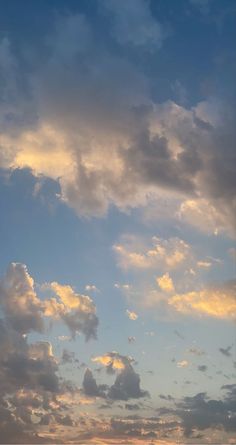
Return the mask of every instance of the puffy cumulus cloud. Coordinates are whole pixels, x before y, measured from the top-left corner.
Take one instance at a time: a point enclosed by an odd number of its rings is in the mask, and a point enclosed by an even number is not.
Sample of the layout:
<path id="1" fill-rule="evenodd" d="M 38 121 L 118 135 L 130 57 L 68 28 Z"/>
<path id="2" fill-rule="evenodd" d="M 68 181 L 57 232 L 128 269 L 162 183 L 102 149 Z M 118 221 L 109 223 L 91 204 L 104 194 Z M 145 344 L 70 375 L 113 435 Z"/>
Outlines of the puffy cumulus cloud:
<path id="1" fill-rule="evenodd" d="M 101 356 L 93 357 L 92 360 L 94 362 L 99 363 L 106 367 L 108 373 L 113 371 L 116 370 L 122 370 L 132 362 L 134 360 L 130 357 L 124 356 L 115 351 L 112 351 Z"/>
<path id="2" fill-rule="evenodd" d="M 35 175 L 43 175 L 56 180 L 67 174 L 73 174 L 74 164 L 72 154 L 71 156 L 67 149 L 67 142 L 65 136 L 51 126 L 44 123 L 37 128 L 30 130 L 25 130 L 19 135 L 3 135 L 1 143 L 2 143 L 6 150 L 10 151 L 12 147 L 17 146 L 21 148 L 17 150 L 15 157 L 9 165 L 10 169 L 21 168 L 30 168 Z"/>
<path id="3" fill-rule="evenodd" d="M 71 382 L 64 379 L 59 373 L 61 364 L 70 363 L 75 360 L 74 354 L 64 349 L 61 360 L 54 356 L 52 344 L 46 341 L 38 341 L 30 342 L 28 333 L 42 332 L 44 327 L 44 317 L 51 317 L 66 320 L 66 324 L 70 327 L 70 317 L 74 317 L 74 329 L 84 333 L 86 340 L 95 335 L 95 308 L 90 298 L 75 293 L 70 286 L 62 286 L 57 283 L 52 283 L 51 288 L 56 294 L 56 298 L 46 299 L 40 299 L 35 292 L 34 281 L 28 272 L 26 266 L 19 263 L 12 263 L 0 283 L 0 310 L 1 314 L 0 323 L 0 421 L 1 439 L 6 443 L 34 443 L 45 442 L 42 429 L 44 425 L 52 425 L 56 430 L 61 426 L 68 427 L 75 426 L 75 421 L 67 412 L 75 403 L 84 404 L 84 396 L 78 388 Z M 99 387 L 98 395 L 103 396 L 102 389 Z"/>
<path id="4" fill-rule="evenodd" d="M 138 374 L 134 371 L 132 364 L 134 360 L 130 357 L 121 355 L 117 352 L 109 352 L 109 353 L 96 357 L 92 358 L 92 361 L 101 364 L 105 367 L 108 374 L 113 374 L 116 370 L 117 374 L 114 384 L 109 388 L 108 387 L 106 395 L 108 399 L 117 400 L 126 400 L 134 398 L 140 398 L 149 396 L 148 392 L 141 389 L 140 386 L 140 378 Z"/>
<path id="5" fill-rule="evenodd" d="M 54 299 L 46 301 L 46 315 L 59 316 L 63 320 L 70 330 L 73 337 L 78 332 L 83 332 L 87 341 L 91 338 L 96 338 L 96 332 L 98 324 L 98 319 L 96 315 L 96 308 L 91 298 L 87 296 L 75 293 L 71 286 L 67 285 L 61 285 L 53 281 L 49 286 L 55 293 L 60 301 L 59 303 Z"/>
<path id="6" fill-rule="evenodd" d="M 13 55 L 7 38 L 2 40 L 0 46 L 1 84 L 3 88 L 5 113 L 1 105 L 0 120 L 2 137 L 1 146 L 1 167 L 10 169 L 29 167 L 35 175 L 44 175 L 58 181 L 61 188 L 61 198 L 80 215 L 103 215 L 111 203 L 122 209 L 144 205 L 164 191 L 175 191 L 182 203 L 178 212 L 182 219 L 203 229 L 207 227 L 214 231 L 225 230 L 232 235 L 235 231 L 235 118 L 234 105 L 211 98 L 190 108 L 179 106 L 170 101 L 160 104 L 154 103 L 151 93 L 152 81 L 137 62 L 137 47 L 140 57 L 147 48 L 159 48 L 164 36 L 162 28 L 153 16 L 148 2 L 129 0 L 124 6 L 115 1 L 100 1 L 99 13 L 115 42 L 103 38 L 89 18 L 78 14 L 69 14 L 59 17 L 44 42 L 44 63 L 39 66 L 29 59 L 30 68 L 26 73 L 20 69 L 24 61 Z M 35 52 L 43 50 L 35 44 Z M 113 44 L 120 50 L 114 52 Z M 143 263 L 142 258 L 135 258 L 139 262 Z M 207 206 L 207 217 L 204 210 Z"/>
<path id="7" fill-rule="evenodd" d="M 134 311 L 132 311 L 126 310 L 126 313 L 129 319 L 134 321 L 137 320 L 138 316 Z"/>
<path id="8" fill-rule="evenodd" d="M 131 398 L 136 398 L 134 399 L 145 397 L 149 397 L 148 392 L 141 389 L 140 386 L 140 378 L 138 374 L 134 370 L 130 363 L 125 366 L 125 368 L 121 370 L 119 374 L 118 374 L 114 383 L 110 388 L 108 395 L 108 397 L 114 400 L 127 400 Z"/>
<path id="9" fill-rule="evenodd" d="M 199 317 L 206 316 L 221 319 L 234 320 L 236 315 L 236 295 L 235 280 L 228 281 L 224 283 L 219 283 L 205 284 L 200 274 L 203 269 L 204 275 L 209 268 L 208 261 L 198 261 L 194 253 L 191 249 L 187 249 L 186 261 L 181 254 L 181 263 L 172 270 L 174 277 L 174 283 L 169 273 L 165 273 L 154 280 L 151 274 L 154 267 L 152 263 L 149 270 L 145 267 L 142 274 L 134 275 L 137 282 L 127 289 L 122 289 L 129 305 L 135 308 L 155 311 L 155 315 L 160 319 L 169 320 L 176 320 L 184 316 Z M 126 268 L 130 268 L 135 272 L 141 269 L 130 264 L 128 248 L 125 255 L 125 259 L 118 260 L 120 265 Z M 165 270 L 166 266 L 159 263 L 158 270 Z M 189 266 L 196 267 L 196 272 L 192 275 L 192 270 Z M 180 256 L 174 252 L 173 256 L 175 259 Z M 173 257 L 168 260 L 173 264 Z M 213 264 L 214 259 L 212 259 L 211 264 Z M 132 253 L 134 249 L 132 246 Z"/>
<path id="10" fill-rule="evenodd" d="M 165 268 L 174 269 L 180 267 L 185 262 L 190 259 L 191 255 L 192 255 L 191 248 L 186 242 L 179 238 L 170 238 L 166 240 L 154 236 L 149 242 L 141 237 L 130 235 L 123 235 L 119 244 L 115 244 L 113 248 L 118 258 L 118 262 L 119 266 L 125 269 L 144 269 L 154 268 L 167 269 Z"/>
<path id="11" fill-rule="evenodd" d="M 167 273 L 165 273 L 165 274 L 157 278 L 156 280 L 159 286 L 163 291 L 168 293 L 174 291 L 174 286 L 173 281 L 169 274 Z"/>
<path id="12" fill-rule="evenodd" d="M 45 315 L 61 319 L 63 320 L 71 332 L 72 336 L 75 336 L 78 331 L 85 335 L 86 340 L 92 338 L 96 338 L 96 332 L 98 324 L 98 319 L 96 315 L 96 309 L 94 304 L 90 297 L 78 294 L 68 285 L 61 285 L 58 283 L 54 282 L 46 286 L 55 292 L 57 299 L 53 298 L 44 301 Z"/>
<path id="13" fill-rule="evenodd" d="M 236 285 L 234 280 L 217 287 L 210 287 L 197 291 L 193 291 L 182 294 L 177 294 L 169 298 L 168 304 L 174 307 L 176 311 L 186 314 L 194 314 L 202 316 L 202 315 L 225 319 L 230 319 L 234 320 L 236 316 Z"/>
<path id="14" fill-rule="evenodd" d="M 29 345 L 26 337 L 9 325 L 8 321 L 0 319 L 0 409 L 1 413 L 0 418 L 1 440 L 6 443 L 12 442 L 25 443 L 41 441 L 36 433 L 36 426 L 33 420 L 34 415 L 40 420 L 41 416 L 46 412 L 52 412 L 54 405 L 57 409 L 61 406 L 57 401 L 57 396 L 62 390 L 58 375 L 58 364 L 53 354 L 51 345 L 46 342 L 37 342 Z"/>
<path id="15" fill-rule="evenodd" d="M 23 334 L 33 331 L 43 332 L 44 328 L 44 317 L 49 317 L 63 320 L 68 327 L 74 337 L 77 331 L 83 333 L 86 339 L 95 338 L 98 324 L 98 319 L 96 315 L 96 308 L 91 298 L 87 296 L 78 294 L 68 285 L 61 285 L 55 282 L 43 286 L 52 290 L 56 296 L 49 299 L 41 300 L 37 295 L 35 291 L 33 278 L 29 274 L 25 265 L 20 263 L 11 263 L 8 268 L 6 273 L 0 281 L 0 304 L 9 325 L 15 330 Z"/>
<path id="16" fill-rule="evenodd" d="M 18 263 L 11 263 L 9 266 L 5 275 L 0 281 L 0 303 L 9 324 L 17 331 L 22 333 L 26 333 L 32 330 L 41 332 L 43 329 L 43 307 L 42 303 L 36 294 L 34 288 L 34 280 L 29 274 L 25 265 Z"/>

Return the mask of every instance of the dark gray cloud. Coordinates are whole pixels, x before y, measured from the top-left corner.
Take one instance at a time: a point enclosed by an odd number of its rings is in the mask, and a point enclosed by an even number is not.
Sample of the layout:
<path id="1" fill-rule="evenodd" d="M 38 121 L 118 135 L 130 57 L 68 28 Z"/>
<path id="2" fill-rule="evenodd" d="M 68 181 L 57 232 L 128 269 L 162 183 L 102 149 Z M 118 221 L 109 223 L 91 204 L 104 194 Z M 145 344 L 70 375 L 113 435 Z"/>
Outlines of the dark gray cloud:
<path id="1" fill-rule="evenodd" d="M 88 396 L 95 397 L 105 397 L 104 389 L 105 389 L 104 385 L 97 385 L 96 379 L 93 376 L 92 371 L 88 368 L 87 368 L 84 375 L 83 384 L 83 389 L 84 393 Z"/>
<path id="2" fill-rule="evenodd" d="M 191 397 L 184 397 L 182 401 L 179 402 L 175 401 L 176 408 L 162 410 L 162 414 L 166 413 L 167 414 L 177 415 L 181 420 L 185 436 L 189 437 L 194 436 L 196 430 L 203 431 L 209 428 L 217 429 L 222 428 L 227 432 L 232 432 L 236 431 L 236 385 L 226 385 L 221 388 L 227 393 L 222 399 L 216 400 L 209 398 L 206 393 L 199 393 Z"/>
<path id="3" fill-rule="evenodd" d="M 134 398 L 140 398 L 149 396 L 148 392 L 141 389 L 140 386 L 140 378 L 138 374 L 134 370 L 130 363 L 117 375 L 114 385 L 113 384 L 110 388 L 108 395 L 109 398 L 116 400 L 126 400 Z"/>
<path id="4" fill-rule="evenodd" d="M 125 405 L 125 409 L 129 410 L 130 411 L 136 411 L 140 409 L 141 408 L 140 405 L 136 404 L 134 404 L 126 403 Z"/>
<path id="5" fill-rule="evenodd" d="M 207 370 L 207 366 L 205 365 L 199 365 L 197 368 L 199 371 L 204 372 Z"/>
<path id="6" fill-rule="evenodd" d="M 162 399 L 168 401 L 174 401 L 175 400 L 170 394 L 166 395 L 161 394 L 159 395 L 160 399 Z"/>
<path id="7" fill-rule="evenodd" d="M 76 332 L 83 332 L 87 341 L 92 338 L 95 339 L 97 338 L 97 329 L 99 321 L 98 322 L 98 317 L 94 314 L 88 314 L 84 312 L 81 310 L 75 310 L 70 313 L 66 313 L 61 315 L 62 320 L 63 320 L 70 330 L 73 337 L 74 335 L 75 337 Z"/>
<path id="8" fill-rule="evenodd" d="M 231 353 L 232 345 L 229 346 L 225 348 L 222 348 L 224 347 L 219 348 L 219 350 L 223 355 L 227 357 L 231 357 L 232 354 Z"/>

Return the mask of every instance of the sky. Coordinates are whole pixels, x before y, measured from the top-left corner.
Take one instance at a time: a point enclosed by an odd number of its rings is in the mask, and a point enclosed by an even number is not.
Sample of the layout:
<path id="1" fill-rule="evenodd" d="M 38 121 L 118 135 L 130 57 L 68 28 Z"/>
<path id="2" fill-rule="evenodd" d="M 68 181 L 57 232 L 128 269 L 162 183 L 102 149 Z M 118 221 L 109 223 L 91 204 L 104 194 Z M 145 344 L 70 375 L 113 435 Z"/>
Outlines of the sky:
<path id="1" fill-rule="evenodd" d="M 236 4 L 233 0 L 22 0 L 0 0 L 0 336 L 0 443 L 45 443 L 151 445 L 236 443 L 236 192 L 236 129 L 235 125 L 236 25 Z"/>

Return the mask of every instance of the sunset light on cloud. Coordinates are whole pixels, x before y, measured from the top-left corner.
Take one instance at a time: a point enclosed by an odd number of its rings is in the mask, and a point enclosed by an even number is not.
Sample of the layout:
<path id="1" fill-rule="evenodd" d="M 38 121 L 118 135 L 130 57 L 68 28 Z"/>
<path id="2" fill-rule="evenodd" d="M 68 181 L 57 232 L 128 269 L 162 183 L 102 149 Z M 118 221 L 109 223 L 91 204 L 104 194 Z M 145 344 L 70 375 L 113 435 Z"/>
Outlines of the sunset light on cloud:
<path id="1" fill-rule="evenodd" d="M 235 73 L 236 3 L 232 0 L 49 0 L 44 2 L 28 0 L 0 0 L 0 230 L 1 244 L 0 267 L 0 444 L 46 444 L 116 445 L 236 444 L 236 246 L 236 158 Z"/>

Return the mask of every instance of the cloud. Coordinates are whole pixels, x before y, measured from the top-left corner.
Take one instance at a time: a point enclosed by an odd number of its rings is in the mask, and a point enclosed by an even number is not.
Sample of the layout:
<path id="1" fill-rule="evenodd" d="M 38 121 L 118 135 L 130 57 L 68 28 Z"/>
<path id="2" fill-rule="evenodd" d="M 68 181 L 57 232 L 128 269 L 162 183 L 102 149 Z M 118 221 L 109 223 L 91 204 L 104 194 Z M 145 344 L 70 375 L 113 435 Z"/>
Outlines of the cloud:
<path id="1" fill-rule="evenodd" d="M 130 343 L 134 343 L 136 340 L 137 339 L 133 336 L 129 336 L 128 338 L 128 342 Z"/>
<path id="2" fill-rule="evenodd" d="M 187 199 L 182 202 L 176 214 L 179 220 L 187 223 L 196 228 L 204 233 L 218 235 L 220 231 L 224 229 L 227 223 L 225 220 L 225 214 L 218 211 L 216 206 L 212 205 L 209 200 L 205 199 Z M 232 228 L 226 226 L 226 228 L 230 234 L 233 234 Z"/>
<path id="3" fill-rule="evenodd" d="M 44 317 L 50 317 L 63 320 L 70 330 L 73 337 L 78 332 L 82 332 L 87 340 L 91 338 L 96 338 L 96 334 L 98 323 L 98 319 L 96 315 L 96 307 L 90 297 L 78 294 L 68 285 L 61 285 L 55 282 L 42 286 L 50 289 L 56 294 L 57 298 L 41 300 L 37 295 L 34 288 L 34 281 L 28 272 L 26 265 L 19 263 L 11 263 L 9 266 L 5 275 L 0 281 L 0 303 L 5 315 L 7 321 L 14 329 L 23 334 L 33 331 L 43 332 L 44 328 Z"/>
<path id="4" fill-rule="evenodd" d="M 137 404 L 131 404 L 127 403 L 126 405 L 125 403 L 125 409 L 126 409 L 130 411 L 136 411 L 140 409 L 140 406 Z"/>
<path id="5" fill-rule="evenodd" d="M 207 366 L 205 365 L 199 365 L 197 368 L 199 371 L 204 372 L 207 370 Z"/>
<path id="6" fill-rule="evenodd" d="M 8 40 L 4 38 L 1 43 L 0 62 L 3 67 L 4 106 L 7 114 L 0 108 L 0 121 L 2 137 L 1 148 L 1 166 L 6 169 L 31 168 L 34 176 L 44 175 L 58 182 L 61 189 L 60 198 L 79 215 L 104 215 L 113 203 L 121 210 L 144 206 L 164 192 L 174 193 L 181 203 L 178 214 L 181 220 L 194 225 L 199 229 L 217 233 L 223 231 L 231 236 L 235 236 L 235 125 L 234 104 L 212 97 L 189 108 L 167 101 L 162 104 L 155 103 L 151 93 L 153 79 L 148 76 L 137 61 L 137 53 L 140 60 L 151 49 L 160 47 L 164 37 L 163 28 L 152 14 L 149 2 L 129 0 L 122 9 L 117 1 L 103 1 L 99 8 L 101 17 L 119 49 L 115 52 L 110 39 L 104 40 L 88 17 L 78 14 L 70 14 L 58 17 L 44 41 L 44 63 L 39 66 L 33 59 L 27 61 L 30 67 L 26 72 L 20 68 L 25 65 L 22 54 L 15 55 Z M 34 42 L 34 53 L 43 51 L 41 38 L 38 43 Z M 143 263 L 143 259 L 136 257 L 137 262 Z"/>
<path id="7" fill-rule="evenodd" d="M 73 363 L 75 359 L 75 353 L 71 351 L 69 351 L 65 349 L 63 349 L 63 351 L 62 355 L 61 360 L 63 364 L 69 363 Z"/>
<path id="8" fill-rule="evenodd" d="M 210 287 L 197 291 L 188 292 L 183 294 L 177 294 L 169 298 L 168 303 L 169 305 L 174 307 L 175 310 L 184 314 L 195 314 L 200 316 L 204 315 L 222 319 L 234 319 L 236 315 L 235 281 L 230 281 L 217 287 Z"/>
<path id="9" fill-rule="evenodd" d="M 0 281 L 0 303 L 8 322 L 14 329 L 23 334 L 33 330 L 42 332 L 44 324 L 43 323 L 43 307 L 42 303 L 35 293 L 34 286 L 34 280 L 29 274 L 25 265 L 18 263 L 11 263 L 9 266 L 5 275 Z"/>
<path id="10" fill-rule="evenodd" d="M 205 355 L 205 352 L 203 350 L 196 348 L 191 348 L 187 350 L 187 352 L 194 355 L 199 356 Z"/>
<path id="11" fill-rule="evenodd" d="M 86 285 L 85 288 L 86 291 L 91 292 L 99 292 L 98 288 L 94 285 Z"/>
<path id="12" fill-rule="evenodd" d="M 195 429 L 203 430 L 209 428 L 214 428 L 222 426 L 227 431 L 235 431 L 235 403 L 232 399 L 234 387 L 230 387 L 227 396 L 222 400 L 210 400 L 205 393 L 200 393 L 192 397 L 185 397 L 182 402 L 178 403 L 177 406 L 176 414 L 182 418 L 182 419 L 186 437 L 191 436 Z M 228 415 L 230 411 L 232 415 Z"/>
<path id="13" fill-rule="evenodd" d="M 101 356 L 93 357 L 92 360 L 94 362 L 99 363 L 106 367 L 108 372 L 112 370 L 120 370 L 125 369 L 125 367 L 129 365 L 133 360 L 131 357 L 124 356 L 120 354 L 117 352 L 113 351 L 108 353 Z"/>
<path id="14" fill-rule="evenodd" d="M 219 347 L 219 350 L 224 356 L 229 357 L 233 354 L 231 354 L 232 345 L 229 346 L 225 348 L 221 347 L 220 349 Z"/>
<path id="15" fill-rule="evenodd" d="M 37 442 L 37 436 L 34 432 L 34 424 L 31 417 L 35 413 L 40 418 L 43 412 L 52 410 L 54 405 L 58 408 L 61 404 L 57 402 L 57 395 L 62 392 L 62 385 L 59 380 L 58 373 L 58 365 L 53 353 L 51 344 L 48 342 L 42 342 L 28 343 L 26 337 L 9 325 L 8 321 L 0 319 L 0 410 L 1 414 L 0 419 L 1 439 L 5 442 L 11 441 L 16 442 Z"/>
<path id="16" fill-rule="evenodd" d="M 177 367 L 180 368 L 184 368 L 189 366 L 189 362 L 187 360 L 184 360 L 177 362 Z"/>
<path id="17" fill-rule="evenodd" d="M 174 269 L 179 267 L 190 258 L 191 252 L 190 246 L 180 238 L 170 238 L 166 240 L 153 236 L 149 243 L 140 237 L 132 235 L 123 235 L 120 244 L 115 244 L 113 248 L 118 258 L 118 265 L 125 269 L 150 269 L 159 267 L 161 269 L 167 269 L 165 268 Z"/>
<path id="18" fill-rule="evenodd" d="M 129 319 L 134 321 L 137 320 L 138 316 L 135 312 L 127 310 L 126 309 L 126 313 Z"/>
<path id="19" fill-rule="evenodd" d="M 133 398 L 137 398 L 148 397 L 148 392 L 141 389 L 140 386 L 140 379 L 139 375 L 135 372 L 132 366 L 132 362 L 135 361 L 130 357 L 121 355 L 117 352 L 111 352 L 97 357 L 92 358 L 93 362 L 99 363 L 106 367 L 106 370 L 108 374 L 118 373 L 114 383 L 109 389 L 107 393 L 107 398 L 114 400 L 128 400 Z"/>
<path id="20" fill-rule="evenodd" d="M 101 4 L 110 15 L 113 26 L 113 36 L 120 45 L 129 45 L 140 48 L 144 48 L 148 51 L 159 49 L 165 36 L 163 28 L 152 15 L 150 7 L 149 1 L 137 0 L 129 0 L 122 6 L 114 0 L 102 0 Z"/>
<path id="21" fill-rule="evenodd" d="M 148 392 L 140 389 L 140 378 L 138 374 L 134 370 L 129 362 L 120 372 L 117 376 L 115 382 L 111 387 L 108 394 L 108 397 L 114 400 L 127 400 L 131 398 L 137 398 L 148 397 Z"/>
<path id="22" fill-rule="evenodd" d="M 165 292 L 170 292 L 174 291 L 174 286 L 172 278 L 170 277 L 168 273 L 166 273 L 162 276 L 157 278 L 156 280 L 160 288 Z"/>
<path id="23" fill-rule="evenodd" d="M 84 295 L 78 294 L 68 285 L 61 285 L 56 282 L 52 282 L 48 287 L 53 290 L 60 301 L 59 303 L 54 299 L 46 301 L 46 315 L 50 315 L 56 317 L 60 317 L 70 329 L 72 336 L 75 336 L 76 332 L 83 332 L 87 341 L 91 338 L 96 338 L 96 332 L 98 324 L 98 319 L 96 315 L 96 308 L 91 298 Z"/>
<path id="24" fill-rule="evenodd" d="M 0 281 L 0 311 L 2 316 L 0 320 L 0 419 L 1 439 L 5 442 L 39 443 L 44 440 L 41 435 L 43 425 L 52 425 L 58 430 L 59 425 L 71 427 L 76 424 L 72 416 L 65 411 L 74 404 L 75 398 L 77 403 L 83 403 L 83 396 L 75 384 L 64 379 L 59 373 L 61 365 L 75 361 L 74 353 L 64 349 L 61 360 L 54 356 L 52 344 L 47 341 L 33 341 L 34 337 L 29 336 L 31 333 L 38 336 L 46 333 L 46 319 L 58 319 L 64 321 L 70 326 L 71 318 L 73 318 L 75 329 L 84 334 L 87 340 L 95 335 L 97 326 L 96 309 L 92 301 L 89 297 L 78 294 L 69 286 L 63 286 L 54 282 L 50 285 L 42 285 L 41 290 L 53 291 L 57 296 L 43 299 L 36 294 L 34 281 L 27 270 L 26 266 L 20 263 L 11 263 L 8 268 L 6 273 Z M 98 386 L 98 395 L 103 397 L 105 386 Z M 85 377 L 85 387 L 88 392 L 88 375 L 87 377 L 87 387 Z"/>
<path id="25" fill-rule="evenodd" d="M 86 395 L 92 397 L 105 397 L 105 395 L 103 391 L 104 389 L 104 385 L 102 385 L 98 386 L 94 377 L 93 376 L 92 371 L 88 368 L 87 368 L 84 375 L 83 384 L 83 390 L 85 394 Z"/>

